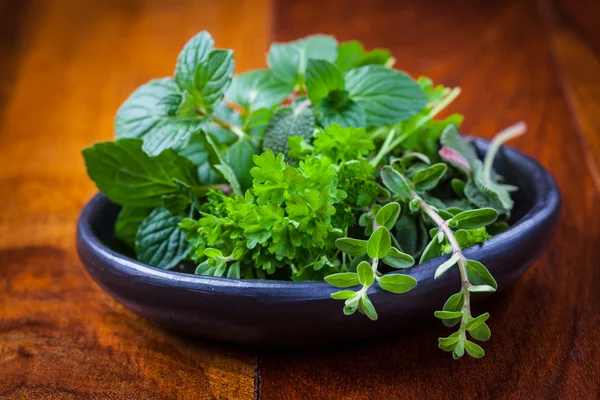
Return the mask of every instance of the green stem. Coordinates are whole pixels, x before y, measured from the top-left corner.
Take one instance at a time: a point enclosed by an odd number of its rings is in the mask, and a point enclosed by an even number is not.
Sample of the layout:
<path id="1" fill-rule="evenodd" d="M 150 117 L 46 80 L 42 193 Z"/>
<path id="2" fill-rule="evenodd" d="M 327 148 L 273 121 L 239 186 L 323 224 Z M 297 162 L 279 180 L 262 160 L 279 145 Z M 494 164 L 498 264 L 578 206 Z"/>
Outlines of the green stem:
<path id="1" fill-rule="evenodd" d="M 220 118 L 213 114 L 212 113 L 211 117 L 214 123 L 215 123 L 223 128 L 228 130 L 235 134 L 239 139 L 243 138 L 248 135 L 238 126 L 232 124 Z"/>
<path id="2" fill-rule="evenodd" d="M 483 173 L 484 178 L 487 182 L 491 181 L 491 173 L 493 162 L 497 152 L 502 144 L 512 139 L 524 134 L 527 128 L 526 124 L 523 122 L 519 122 L 506 128 L 497 134 L 493 139 L 484 160 Z"/>
<path id="3" fill-rule="evenodd" d="M 376 167 L 384 156 L 394 147 L 390 148 L 390 143 L 393 139 L 395 135 L 395 129 L 391 129 L 388 134 L 378 153 L 375 157 L 370 160 L 370 164 L 374 167 Z"/>
<path id="4" fill-rule="evenodd" d="M 453 250 L 453 253 L 459 255 L 458 266 L 461 279 L 461 290 L 463 294 L 463 304 L 462 308 L 463 316 L 459 330 L 461 335 L 463 335 L 466 329 L 466 325 L 471 316 L 470 309 L 470 294 L 468 287 L 472 285 L 469 280 L 466 269 L 466 259 L 463 254 L 462 250 L 455 237 L 454 234 L 444 219 L 417 194 L 413 191 L 410 197 L 419 199 L 419 208 L 427 215 L 428 215 L 444 234 Z"/>
<path id="5" fill-rule="evenodd" d="M 407 138 L 413 133 L 419 129 L 427 122 L 432 119 L 436 116 L 451 103 L 456 99 L 461 92 L 461 89 L 457 87 L 452 89 L 447 95 L 434 106 L 428 114 L 417 121 L 417 122 L 411 130 L 402 133 L 397 139 L 393 141 L 390 147 L 390 151 L 398 146 Z"/>

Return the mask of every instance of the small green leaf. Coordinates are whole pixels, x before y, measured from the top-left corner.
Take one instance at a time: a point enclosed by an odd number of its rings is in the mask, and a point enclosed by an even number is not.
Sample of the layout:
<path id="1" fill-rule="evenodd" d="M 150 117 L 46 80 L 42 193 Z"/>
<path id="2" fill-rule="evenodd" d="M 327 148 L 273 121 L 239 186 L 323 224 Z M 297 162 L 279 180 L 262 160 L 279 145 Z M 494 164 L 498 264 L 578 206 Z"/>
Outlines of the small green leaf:
<path id="1" fill-rule="evenodd" d="M 485 266 L 479 262 L 474 260 L 467 260 L 466 268 L 469 281 L 475 285 L 488 285 L 497 290 L 497 284 L 495 280 Z"/>
<path id="2" fill-rule="evenodd" d="M 472 285 L 467 288 L 469 292 L 494 292 L 497 290 L 491 286 L 487 285 Z"/>
<path id="3" fill-rule="evenodd" d="M 344 290 L 346 291 L 341 291 L 331 294 L 331 298 L 333 299 L 340 300 L 345 300 L 350 298 L 354 296 L 356 292 L 348 290 Z"/>
<path id="4" fill-rule="evenodd" d="M 429 243 L 423 252 L 419 261 L 419 264 L 422 264 L 441 255 L 441 244 L 435 236 Z"/>
<path id="5" fill-rule="evenodd" d="M 232 279 L 240 279 L 241 275 L 240 262 L 236 262 L 230 266 L 227 270 L 227 274 L 226 277 Z"/>
<path id="6" fill-rule="evenodd" d="M 119 239 L 123 241 L 128 245 L 133 248 L 135 244 L 135 238 L 140 225 L 143 221 L 151 212 L 153 208 L 133 207 L 123 207 L 119 213 L 115 225 L 115 234 Z"/>
<path id="7" fill-rule="evenodd" d="M 360 42 L 354 40 L 352 41 L 344 42 L 338 46 L 338 57 L 336 61 L 336 65 L 341 71 L 345 72 L 356 67 L 373 64 L 385 65 L 391 57 L 389 51 L 382 49 L 375 49 L 367 53 Z"/>
<path id="8" fill-rule="evenodd" d="M 463 312 L 461 311 L 436 311 L 434 314 L 435 317 L 441 319 L 445 320 L 459 318 L 463 316 Z"/>
<path id="9" fill-rule="evenodd" d="M 212 257 L 221 257 L 223 256 L 222 252 L 218 249 L 212 248 L 206 248 L 204 251 L 204 255 L 207 257 L 211 258 Z"/>
<path id="10" fill-rule="evenodd" d="M 480 346 L 473 342 L 466 340 L 464 344 L 465 348 L 465 349 L 470 356 L 474 358 L 481 358 L 485 355 L 484 351 Z"/>
<path id="11" fill-rule="evenodd" d="M 234 68 L 233 55 L 231 50 L 213 50 L 208 56 L 206 60 L 203 61 L 196 67 L 193 86 L 183 87 L 189 94 L 187 101 L 188 105 L 193 104 L 194 108 L 210 113 L 216 104 L 222 100 L 231 83 Z"/>
<path id="12" fill-rule="evenodd" d="M 462 357 L 464 354 L 465 347 L 464 346 L 464 341 L 460 340 L 456 345 L 453 351 L 453 357 L 454 359 L 458 359 Z"/>
<path id="13" fill-rule="evenodd" d="M 360 302 L 360 304 L 365 315 L 370 319 L 374 321 L 378 319 L 378 316 L 376 311 L 371 301 L 368 296 L 365 294 L 361 297 Z"/>
<path id="14" fill-rule="evenodd" d="M 443 307 L 443 311 L 459 311 L 462 309 L 464 297 L 462 292 L 454 294 L 448 298 Z M 451 327 L 457 324 L 461 321 L 461 318 L 454 318 L 456 319 L 443 320 L 444 326 Z"/>
<path id="15" fill-rule="evenodd" d="M 382 226 L 377 229 L 370 237 L 367 244 L 367 254 L 372 258 L 382 258 L 386 256 L 389 252 L 391 247 L 391 239 L 389 231 L 386 227 Z"/>
<path id="16" fill-rule="evenodd" d="M 388 274 L 380 277 L 378 283 L 381 288 L 387 291 L 398 294 L 407 292 L 413 289 L 417 285 L 417 281 L 412 277 L 408 275 L 396 274 Z"/>
<path id="17" fill-rule="evenodd" d="M 345 301 L 345 303 L 343 311 L 345 315 L 350 315 L 354 313 L 358 308 L 362 297 L 359 293 L 356 293 L 353 297 L 349 298 Z"/>
<path id="18" fill-rule="evenodd" d="M 465 188 L 466 182 L 456 178 L 451 179 L 451 186 L 455 194 L 460 197 L 465 197 Z"/>
<path id="19" fill-rule="evenodd" d="M 456 264 L 460 258 L 460 255 L 456 253 L 455 252 L 452 256 L 438 267 L 435 272 L 434 279 L 436 279 L 443 275 L 446 271 Z"/>
<path id="20" fill-rule="evenodd" d="M 445 338 L 438 338 L 438 342 L 440 346 L 443 346 L 445 351 L 449 351 L 453 350 L 455 346 L 460 340 L 460 338 L 457 333 L 455 333 Z"/>
<path id="21" fill-rule="evenodd" d="M 496 210 L 492 208 L 482 208 L 480 209 L 464 211 L 456 215 L 449 221 L 449 225 L 453 228 L 458 229 L 474 229 L 486 226 L 496 221 L 498 214 Z"/>
<path id="22" fill-rule="evenodd" d="M 337 69 L 335 65 L 325 60 L 309 59 L 307 64 L 306 77 L 306 84 L 309 98 L 314 106 L 318 105 L 321 101 L 327 97 L 331 91 L 340 90 L 345 90 L 345 85 L 342 73 Z"/>
<path id="23" fill-rule="evenodd" d="M 357 274 L 353 272 L 347 272 L 345 273 L 338 273 L 329 275 L 324 278 L 326 282 L 336 287 L 340 288 L 344 288 L 354 286 L 359 284 L 359 280 Z"/>
<path id="24" fill-rule="evenodd" d="M 486 313 L 482 314 L 475 318 L 470 319 L 467 323 L 466 325 L 466 329 L 469 330 L 479 327 L 482 324 L 489 319 L 490 315 L 490 314 L 486 312 Z"/>
<path id="25" fill-rule="evenodd" d="M 349 93 L 344 90 L 333 90 L 315 108 L 320 124 L 325 127 L 335 124 L 338 124 L 343 127 L 366 127 L 366 115 L 364 110 L 354 101 L 349 97 Z"/>
<path id="26" fill-rule="evenodd" d="M 469 329 L 468 330 L 470 335 L 475 339 L 481 341 L 485 341 L 489 340 L 491 336 L 491 332 L 490 329 L 486 323 L 483 323 L 473 328 Z"/>
<path id="27" fill-rule="evenodd" d="M 210 136 L 203 131 L 199 132 L 202 141 L 207 152 L 208 160 L 209 164 L 217 171 L 221 174 L 224 179 L 231 185 L 234 194 L 242 194 L 241 187 L 236 175 L 231 167 L 222 156 Z"/>
<path id="28" fill-rule="evenodd" d="M 411 197 L 411 191 L 410 186 L 407 180 L 399 173 L 389 166 L 385 166 L 381 171 L 381 177 L 384 184 L 389 190 L 400 197 L 402 201 L 408 201 Z"/>
<path id="29" fill-rule="evenodd" d="M 409 206 L 409 208 L 411 212 L 415 213 L 419 211 L 422 200 L 419 198 L 414 198 L 410 201 Z"/>
<path id="30" fill-rule="evenodd" d="M 367 252 L 367 241 L 363 240 L 354 239 L 346 237 L 344 238 L 337 239 L 335 243 L 337 248 L 347 254 L 351 256 L 356 257 L 364 256 Z"/>
<path id="31" fill-rule="evenodd" d="M 364 261 L 358 264 L 357 271 L 359 283 L 366 286 L 371 286 L 374 282 L 374 276 L 373 271 L 371 266 L 368 262 Z"/>
<path id="32" fill-rule="evenodd" d="M 399 216 L 401 210 L 400 206 L 397 202 L 393 202 L 385 205 L 377 212 L 376 217 L 376 223 L 381 226 L 385 226 L 389 231 L 393 228 L 396 223 Z"/>
<path id="33" fill-rule="evenodd" d="M 415 185 L 415 189 L 419 191 L 423 191 L 430 190 L 437 186 L 440 180 L 445 174 L 447 170 L 447 165 L 443 163 L 437 163 L 425 169 L 418 171 L 412 179 L 413 184 Z"/>
<path id="34" fill-rule="evenodd" d="M 401 252 L 397 249 L 395 247 L 391 247 L 389 253 L 382 259 L 384 263 L 393 268 L 400 269 L 410 268 L 414 265 L 415 261 L 413 257 L 408 254 Z"/>

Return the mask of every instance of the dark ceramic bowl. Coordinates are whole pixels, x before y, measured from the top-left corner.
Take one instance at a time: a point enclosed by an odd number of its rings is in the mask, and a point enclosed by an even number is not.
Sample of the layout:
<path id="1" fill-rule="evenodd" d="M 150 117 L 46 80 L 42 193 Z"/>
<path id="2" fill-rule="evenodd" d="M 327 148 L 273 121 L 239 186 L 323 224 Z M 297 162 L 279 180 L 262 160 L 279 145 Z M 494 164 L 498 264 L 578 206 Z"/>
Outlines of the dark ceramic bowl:
<path id="1" fill-rule="evenodd" d="M 418 287 L 405 294 L 397 295 L 372 287 L 369 294 L 379 314 L 379 320 L 374 322 L 359 314 L 345 316 L 342 312 L 342 302 L 330 299 L 330 294 L 338 290 L 324 282 L 309 282 L 299 283 L 263 280 L 239 280 L 199 276 L 161 270 L 140 263 L 125 255 L 113 233 L 114 223 L 120 208 L 99 193 L 85 206 L 78 221 L 77 238 L 78 253 L 89 274 L 101 288 L 130 310 L 168 329 L 220 340 L 249 344 L 292 345 L 324 343 L 346 337 L 358 339 L 400 330 L 412 326 L 415 320 L 433 317 L 433 312 L 441 308 L 448 296 L 460 289 L 459 272 L 455 269 L 436 280 L 432 279 L 435 269 L 446 258 L 438 258 L 404 271 L 418 280 Z M 510 184 L 518 186 L 519 190 L 514 196 L 513 224 L 509 230 L 480 245 L 465 249 L 466 258 L 483 261 L 497 281 L 500 289 L 508 287 L 529 268 L 550 241 L 559 217 L 560 193 L 553 178 L 538 162 L 514 149 L 502 148 L 494 165 Z M 489 142 L 479 139 L 475 143 L 481 155 L 487 150 Z"/>

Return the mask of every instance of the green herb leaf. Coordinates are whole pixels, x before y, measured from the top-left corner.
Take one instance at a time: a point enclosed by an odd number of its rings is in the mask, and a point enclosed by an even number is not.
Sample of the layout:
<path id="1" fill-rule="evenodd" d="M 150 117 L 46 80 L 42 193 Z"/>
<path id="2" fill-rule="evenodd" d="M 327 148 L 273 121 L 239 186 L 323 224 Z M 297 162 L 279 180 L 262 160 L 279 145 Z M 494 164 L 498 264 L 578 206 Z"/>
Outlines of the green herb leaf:
<path id="1" fill-rule="evenodd" d="M 443 307 L 443 311 L 453 311 L 451 312 L 461 311 L 462 309 L 464 297 L 462 291 L 449 297 L 445 303 Z M 447 319 L 443 320 L 444 326 L 450 327 L 454 326 L 460 322 L 462 318 L 456 318 L 452 319 Z"/>
<path id="2" fill-rule="evenodd" d="M 212 113 L 213 107 L 222 100 L 231 83 L 234 67 L 233 56 L 231 50 L 214 50 L 196 67 L 193 86 L 182 87 L 187 91 L 185 108 L 190 108 L 197 109 L 206 114 Z"/>
<path id="3" fill-rule="evenodd" d="M 178 224 L 184 219 L 180 216 L 174 215 L 164 208 L 155 208 L 150 214 L 141 224 L 138 230 L 135 241 L 135 247 L 138 260 L 143 263 L 162 269 L 169 269 L 173 268 L 186 259 L 189 253 L 189 248 L 184 232 L 178 229 Z"/>
<path id="4" fill-rule="evenodd" d="M 378 316 L 376 311 L 371 301 L 368 296 L 365 294 L 361 297 L 360 301 L 360 305 L 362 310 L 366 316 L 370 319 L 374 321 L 378 319 Z"/>
<path id="5" fill-rule="evenodd" d="M 336 61 L 336 65 L 343 73 L 353 68 L 373 64 L 385 65 L 391 58 L 389 51 L 382 49 L 375 49 L 367 53 L 360 42 L 354 40 L 352 41 L 344 42 L 338 46 L 338 56 Z"/>
<path id="6" fill-rule="evenodd" d="M 411 197 L 411 191 L 410 186 L 407 180 L 399 173 L 393 169 L 389 166 L 385 166 L 381 171 L 381 177 L 384 184 L 391 192 L 400 197 L 402 201 L 408 201 Z"/>
<path id="7" fill-rule="evenodd" d="M 408 254 L 400 252 L 399 250 L 394 247 L 391 247 L 389 253 L 382 259 L 384 263 L 393 268 L 400 269 L 410 268 L 414 265 L 415 261 L 413 257 Z"/>
<path id="8" fill-rule="evenodd" d="M 422 264 L 441 255 L 441 245 L 437 238 L 433 238 L 429 243 L 423 252 L 419 261 L 419 264 Z"/>
<path id="9" fill-rule="evenodd" d="M 421 87 L 405 73 L 376 65 L 368 65 L 348 71 L 345 76 L 346 86 L 352 100 L 365 110 L 367 117 L 367 126 L 378 126 L 391 124 L 405 120 L 420 112 L 426 105 L 427 99 Z"/>
<path id="10" fill-rule="evenodd" d="M 308 61 L 306 73 L 306 84 L 308 92 L 308 96 L 314 106 L 318 105 L 321 101 L 327 97 L 331 91 L 340 90 L 344 90 L 345 86 L 344 79 L 341 73 L 334 64 L 324 60 L 309 59 Z"/>
<path id="11" fill-rule="evenodd" d="M 454 216 L 448 223 L 452 228 L 459 229 L 474 229 L 486 226 L 496 221 L 498 214 L 494 208 L 482 208 L 480 209 L 464 211 Z"/>
<path id="12" fill-rule="evenodd" d="M 440 139 L 440 143 L 444 146 L 452 149 L 457 152 L 465 158 L 469 164 L 472 169 L 474 165 L 479 159 L 471 143 L 467 141 L 460 135 L 456 126 L 454 125 L 448 125 L 443 131 Z"/>
<path id="13" fill-rule="evenodd" d="M 351 256 L 356 257 L 364 256 L 367 252 L 367 241 L 350 238 L 346 237 L 344 238 L 337 239 L 335 243 L 337 248 L 347 254 Z"/>
<path id="14" fill-rule="evenodd" d="M 331 294 L 331 298 L 333 299 L 340 300 L 344 300 L 348 299 L 352 297 L 356 294 L 356 292 L 348 290 L 344 290 L 346 291 L 341 291 Z"/>
<path id="15" fill-rule="evenodd" d="M 423 191 L 430 190 L 437 186 L 440 180 L 445 174 L 447 170 L 447 165 L 443 163 L 439 163 L 431 166 L 416 173 L 412 180 L 416 190 Z"/>
<path id="16" fill-rule="evenodd" d="M 475 285 L 488 285 L 497 290 L 497 284 L 495 280 L 485 266 L 479 262 L 474 260 L 467 260 L 466 268 L 469 281 Z"/>
<path id="17" fill-rule="evenodd" d="M 246 110 L 257 110 L 263 108 L 269 108 L 280 104 L 293 90 L 294 85 L 279 79 L 269 70 L 254 70 L 235 76 L 225 96 L 228 101 L 240 105 Z"/>
<path id="18" fill-rule="evenodd" d="M 200 129 L 206 118 L 198 117 L 181 118 L 176 115 L 182 96 L 176 83 L 172 78 L 165 78 L 151 81 L 135 90 L 122 105 L 117 112 L 115 124 L 116 139 L 131 138 L 144 139 L 144 151 L 151 155 L 156 155 L 168 148 L 180 149 L 186 146 L 192 134 Z"/>
<path id="19" fill-rule="evenodd" d="M 208 159 L 209 164 L 231 185 L 234 194 L 242 194 L 241 187 L 236 175 L 231 167 L 223 157 L 210 137 L 205 132 L 201 131 L 200 133 L 204 146 L 207 151 Z"/>
<path id="20" fill-rule="evenodd" d="M 345 315 L 350 315 L 352 314 L 358 309 L 360 301 L 362 297 L 358 292 L 354 296 L 346 300 L 345 303 L 343 311 Z"/>
<path id="21" fill-rule="evenodd" d="M 497 290 L 491 286 L 487 285 L 472 285 L 467 288 L 469 292 L 494 292 Z"/>
<path id="22" fill-rule="evenodd" d="M 173 149 L 168 149 L 154 157 L 148 156 L 142 149 L 142 141 L 134 139 L 121 139 L 114 142 L 102 142 L 83 150 L 83 154 L 87 168 L 88 174 L 98 187 L 111 201 L 125 206 L 142 207 L 159 207 L 162 203 L 162 196 L 179 192 L 179 188 L 174 179 L 187 184 L 199 195 L 208 189 L 200 185 L 195 165 L 186 158 L 178 154 Z"/>
<path id="23" fill-rule="evenodd" d="M 351 272 L 347 272 L 345 273 L 338 273 L 329 275 L 325 277 L 325 281 L 336 287 L 340 288 L 344 288 L 354 286 L 359 284 L 359 279 L 357 273 Z"/>
<path id="24" fill-rule="evenodd" d="M 320 124 L 325 127 L 335 124 L 345 127 L 365 127 L 367 124 L 367 116 L 364 109 L 358 105 L 355 101 L 351 99 L 349 93 L 344 90 L 332 90 L 315 108 Z"/>
<path id="25" fill-rule="evenodd" d="M 214 48 L 214 41 L 209 33 L 204 30 L 189 40 L 179 54 L 175 71 L 175 79 L 179 87 L 183 89 L 193 86 L 195 79 L 197 66 L 207 58 L 209 54 Z"/>
<path id="26" fill-rule="evenodd" d="M 151 212 L 153 208 L 134 207 L 128 206 L 130 207 L 123 207 L 119 213 L 115 225 L 115 235 L 131 247 L 134 247 L 135 243 L 135 238 L 140 225 L 148 216 Z"/>
<path id="27" fill-rule="evenodd" d="M 376 223 L 381 226 L 385 226 L 389 231 L 393 228 L 396 223 L 399 216 L 401 210 L 400 206 L 397 202 L 393 202 L 385 205 L 377 212 L 376 217 Z"/>
<path id="28" fill-rule="evenodd" d="M 475 318 L 470 319 L 467 323 L 466 325 L 466 329 L 469 330 L 476 328 L 482 324 L 489 319 L 490 315 L 489 313 L 484 313 Z"/>
<path id="29" fill-rule="evenodd" d="M 463 312 L 461 311 L 436 311 L 433 315 L 437 318 L 446 320 L 451 319 L 459 318 L 463 316 Z"/>
<path id="30" fill-rule="evenodd" d="M 374 282 L 374 276 L 373 271 L 371 266 L 368 262 L 364 261 L 358 264 L 357 270 L 358 278 L 361 285 L 367 286 L 371 286 Z"/>
<path id="31" fill-rule="evenodd" d="M 239 139 L 228 148 L 224 155 L 227 162 L 230 166 L 238 180 L 242 191 L 246 190 L 252 186 L 252 178 L 250 171 L 254 165 L 253 156 L 259 153 L 260 146 L 258 140 L 252 137 L 244 137 Z"/>
<path id="32" fill-rule="evenodd" d="M 383 289 L 390 292 L 398 294 L 407 292 L 413 289 L 417 285 L 417 281 L 412 277 L 408 275 L 398 274 L 388 274 L 379 278 L 378 285 Z"/>
<path id="33" fill-rule="evenodd" d="M 482 358 L 485 354 L 483 349 L 480 346 L 473 342 L 466 340 L 464 344 L 465 348 L 465 349 L 470 356 L 474 358 Z"/>
<path id="34" fill-rule="evenodd" d="M 391 247 L 391 239 L 389 231 L 387 228 L 382 226 L 377 229 L 370 237 L 368 241 L 367 248 L 367 254 L 372 258 L 382 258 L 386 256 L 390 251 Z"/>
<path id="35" fill-rule="evenodd" d="M 334 37 L 325 35 L 312 35 L 301 39 L 287 43 L 275 43 L 271 45 L 267 57 L 267 63 L 275 75 L 281 80 L 287 83 L 302 86 L 304 83 L 304 78 L 306 71 L 306 67 L 309 59 L 319 59 L 331 62 L 335 62 L 337 55 L 337 42 Z"/>
<path id="36" fill-rule="evenodd" d="M 485 341 L 489 340 L 491 336 L 491 332 L 490 329 L 486 323 L 485 322 L 483 323 L 471 328 L 468 328 L 469 334 L 475 339 L 481 341 Z"/>
<path id="37" fill-rule="evenodd" d="M 436 279 L 443 275 L 444 273 L 457 263 L 460 258 L 460 254 L 454 253 L 450 258 L 443 263 L 436 269 L 434 277 Z"/>

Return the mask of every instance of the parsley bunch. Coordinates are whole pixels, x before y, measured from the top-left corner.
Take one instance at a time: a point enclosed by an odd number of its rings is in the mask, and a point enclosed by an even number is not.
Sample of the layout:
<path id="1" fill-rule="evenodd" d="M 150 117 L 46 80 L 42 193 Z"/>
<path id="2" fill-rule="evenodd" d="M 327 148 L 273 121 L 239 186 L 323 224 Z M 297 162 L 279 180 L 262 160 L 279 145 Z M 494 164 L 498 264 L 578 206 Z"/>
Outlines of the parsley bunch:
<path id="1" fill-rule="evenodd" d="M 439 340 L 439 347 L 459 359 L 465 352 L 474 357 L 484 356 L 481 347 L 468 339 L 487 340 L 490 336 L 487 313 L 474 317 L 471 313 L 471 294 L 496 290 L 496 282 L 481 262 L 465 259 L 462 249 L 482 242 L 507 229 L 513 203 L 510 193 L 517 188 L 502 183 L 502 178 L 493 168 L 494 155 L 503 142 L 524 132 L 522 123 L 503 131 L 492 144 L 485 159 L 481 161 L 472 146 L 457 133 L 463 117 L 455 114 L 441 120 L 434 118 L 460 94 L 460 89 L 436 85 L 424 76 L 416 80 L 393 68 L 395 61 L 386 49 L 367 51 L 356 41 L 338 43 L 332 36 L 314 35 L 289 43 L 273 43 L 267 55 L 268 68 L 234 75 L 234 58 L 231 50 L 215 49 L 212 37 L 203 31 L 188 42 L 177 59 L 174 76 L 151 81 L 135 90 L 116 113 L 116 141 L 99 143 L 83 151 L 88 174 L 105 196 L 123 207 L 115 224 L 115 235 L 134 249 L 139 261 L 166 270 L 194 264 L 195 274 L 240 279 L 324 280 L 341 289 L 331 297 L 344 301 L 343 313 L 352 314 L 358 311 L 374 321 L 379 317 L 368 295 L 374 285 L 393 293 L 406 293 L 418 284 L 412 277 L 395 272 L 446 255 L 435 273 L 436 278 L 456 266 L 461 277 L 461 288 L 434 314 L 448 326 L 458 326 L 457 332 Z"/>

